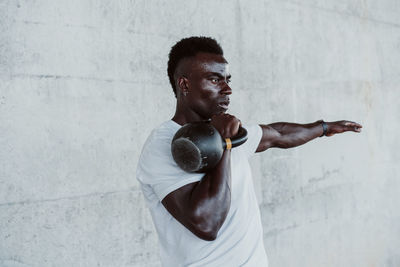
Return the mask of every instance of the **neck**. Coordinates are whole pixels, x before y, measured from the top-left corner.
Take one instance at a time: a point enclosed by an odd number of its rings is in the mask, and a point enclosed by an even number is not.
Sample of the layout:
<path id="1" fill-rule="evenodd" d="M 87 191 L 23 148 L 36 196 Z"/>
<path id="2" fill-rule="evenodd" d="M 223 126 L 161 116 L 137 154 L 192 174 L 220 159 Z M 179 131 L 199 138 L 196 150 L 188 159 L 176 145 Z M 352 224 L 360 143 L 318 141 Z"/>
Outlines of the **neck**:
<path id="1" fill-rule="evenodd" d="M 174 116 L 173 116 L 172 120 L 181 125 L 185 125 L 183 124 L 194 122 L 207 120 L 209 118 L 205 118 L 201 116 L 197 113 L 191 109 L 183 105 L 180 105 L 178 102 L 176 106 L 176 111 Z"/>

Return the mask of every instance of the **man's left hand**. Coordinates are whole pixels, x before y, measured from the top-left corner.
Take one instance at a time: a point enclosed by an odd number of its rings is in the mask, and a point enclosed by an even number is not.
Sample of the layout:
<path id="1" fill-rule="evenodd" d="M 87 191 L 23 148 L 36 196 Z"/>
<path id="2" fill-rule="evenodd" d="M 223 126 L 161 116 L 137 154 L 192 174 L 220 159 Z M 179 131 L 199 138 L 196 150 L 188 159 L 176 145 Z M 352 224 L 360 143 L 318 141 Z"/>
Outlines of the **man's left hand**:
<path id="1" fill-rule="evenodd" d="M 328 122 L 326 122 L 327 126 L 327 131 L 325 135 L 327 136 L 331 136 L 338 133 L 342 133 L 347 131 L 360 132 L 361 132 L 362 125 L 359 124 L 355 122 L 343 120 L 342 121 Z"/>

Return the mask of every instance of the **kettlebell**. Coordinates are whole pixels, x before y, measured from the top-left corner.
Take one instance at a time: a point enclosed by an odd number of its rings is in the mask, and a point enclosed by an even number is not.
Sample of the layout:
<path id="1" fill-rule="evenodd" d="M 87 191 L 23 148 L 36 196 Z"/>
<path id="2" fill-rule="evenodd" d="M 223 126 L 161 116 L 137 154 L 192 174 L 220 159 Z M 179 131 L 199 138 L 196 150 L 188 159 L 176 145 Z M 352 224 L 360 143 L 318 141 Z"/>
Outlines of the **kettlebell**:
<path id="1" fill-rule="evenodd" d="M 179 167 L 185 171 L 202 173 L 215 167 L 220 160 L 225 149 L 229 149 L 240 145 L 247 141 L 247 130 L 241 127 L 240 127 L 237 135 L 231 139 L 229 138 L 224 140 L 214 126 L 213 126 L 208 122 L 195 122 L 191 123 L 187 123 L 178 130 L 174 136 L 171 145 L 171 150 L 173 158 Z"/>

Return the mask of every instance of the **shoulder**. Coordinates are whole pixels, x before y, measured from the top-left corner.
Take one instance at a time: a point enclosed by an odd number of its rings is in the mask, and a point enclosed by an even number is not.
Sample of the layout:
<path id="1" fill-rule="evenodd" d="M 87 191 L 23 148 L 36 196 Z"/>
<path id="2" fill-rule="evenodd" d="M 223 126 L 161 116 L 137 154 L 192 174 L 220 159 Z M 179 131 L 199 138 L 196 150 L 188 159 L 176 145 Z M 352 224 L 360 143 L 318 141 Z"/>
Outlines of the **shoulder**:
<path id="1" fill-rule="evenodd" d="M 153 130 L 146 141 L 139 159 L 136 171 L 136 177 L 141 183 L 150 186 L 154 191 L 160 201 L 168 194 L 173 191 L 189 183 L 195 182 L 201 179 L 202 175 L 200 174 L 187 173 L 180 169 L 173 159 L 171 151 L 171 142 L 174 135 L 181 126 L 172 121 L 167 121 Z"/>
<path id="2" fill-rule="evenodd" d="M 171 142 L 175 132 L 179 129 L 179 125 L 172 121 L 166 121 L 152 130 L 152 131 L 146 140 L 144 144 L 139 158 L 138 167 L 143 167 L 149 164 L 154 165 L 155 161 L 164 161 L 170 156 Z"/>
<path id="3" fill-rule="evenodd" d="M 262 133 L 262 129 L 260 125 L 256 124 L 249 124 L 244 126 L 248 132 L 248 137 L 251 138 L 261 138 Z"/>
<path id="4" fill-rule="evenodd" d="M 162 146 L 166 146 L 166 145 L 170 146 L 172 139 L 177 130 L 180 128 L 180 125 L 176 123 L 171 120 L 164 122 L 152 130 L 152 131 L 145 142 L 142 153 L 147 149 L 155 149 L 155 147 Z"/>
<path id="5" fill-rule="evenodd" d="M 248 156 L 249 156 L 253 155 L 256 151 L 261 140 L 262 134 L 262 129 L 260 125 L 256 124 L 244 124 L 243 126 L 247 131 L 247 136 L 248 138 L 246 142 L 242 145 L 238 147 L 237 146 L 237 150 L 244 153 Z"/>

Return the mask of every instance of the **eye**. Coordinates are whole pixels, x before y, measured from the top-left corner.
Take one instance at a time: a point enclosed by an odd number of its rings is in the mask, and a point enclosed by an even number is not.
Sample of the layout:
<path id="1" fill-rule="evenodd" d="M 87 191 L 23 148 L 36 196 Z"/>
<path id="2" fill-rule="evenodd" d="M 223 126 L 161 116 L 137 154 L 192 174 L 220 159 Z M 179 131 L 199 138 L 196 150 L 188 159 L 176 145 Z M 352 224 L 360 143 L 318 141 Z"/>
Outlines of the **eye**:
<path id="1" fill-rule="evenodd" d="M 219 81 L 219 79 L 217 78 L 211 78 L 211 82 L 215 84 L 217 84 Z"/>

